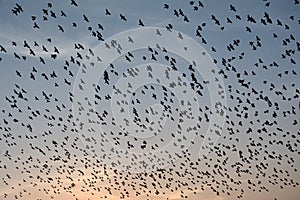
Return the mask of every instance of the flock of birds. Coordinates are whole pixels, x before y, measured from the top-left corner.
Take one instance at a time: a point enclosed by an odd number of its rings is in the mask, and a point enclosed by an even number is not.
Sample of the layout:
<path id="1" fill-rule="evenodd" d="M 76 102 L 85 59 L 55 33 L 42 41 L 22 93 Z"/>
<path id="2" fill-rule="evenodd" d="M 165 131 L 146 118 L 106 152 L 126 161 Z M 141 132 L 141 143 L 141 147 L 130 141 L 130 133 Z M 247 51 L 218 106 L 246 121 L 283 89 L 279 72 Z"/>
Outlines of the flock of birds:
<path id="1" fill-rule="evenodd" d="M 62 54 L 63 50 L 56 46 L 51 37 L 47 36 L 40 41 L 15 40 L 8 45 L 0 44 L 0 65 L 11 59 L 29 67 L 15 69 L 15 82 L 10 93 L 5 95 L 5 106 L 1 107 L 0 138 L 1 148 L 0 170 L 1 186 L 0 195 L 1 199 L 41 199 L 38 194 L 43 194 L 52 199 L 60 199 L 61 195 L 69 195 L 74 199 L 97 199 L 117 197 L 121 199 L 142 197 L 148 199 L 164 198 L 169 199 L 168 195 L 178 194 L 178 198 L 187 199 L 204 191 L 210 190 L 217 196 L 242 199 L 246 194 L 270 192 L 274 188 L 282 189 L 299 187 L 298 169 L 299 165 L 299 108 L 299 81 L 291 83 L 287 80 L 297 80 L 298 74 L 300 43 L 291 29 L 300 25 L 300 19 L 292 15 L 285 19 L 278 19 L 268 11 L 272 8 L 272 1 L 263 0 L 264 12 L 261 18 L 244 13 L 239 13 L 239 7 L 228 3 L 228 11 L 232 14 L 224 17 L 212 13 L 209 21 L 199 23 L 194 30 L 194 38 L 210 52 L 219 71 L 214 72 L 224 80 L 227 105 L 220 105 L 226 116 L 222 133 L 218 144 L 212 148 L 210 154 L 202 157 L 192 158 L 188 148 L 179 153 L 168 166 L 134 174 L 131 170 L 119 170 L 113 165 L 122 165 L 122 159 L 113 161 L 112 167 L 103 162 L 119 151 L 129 152 L 136 149 L 146 152 L 157 151 L 170 141 L 174 145 L 180 145 L 186 132 L 179 125 L 185 118 L 196 117 L 200 123 L 191 125 L 187 131 L 193 130 L 199 140 L 203 140 L 206 134 L 204 130 L 213 120 L 211 106 L 217 105 L 199 104 L 199 116 L 179 109 L 181 105 L 189 102 L 177 102 L 176 96 L 168 87 L 157 85 L 145 85 L 133 92 L 129 81 L 126 95 L 132 95 L 130 102 L 119 101 L 117 109 L 123 113 L 125 106 L 129 106 L 133 121 L 142 131 L 154 133 L 154 137 L 159 137 L 158 142 L 150 145 L 147 139 L 133 137 L 131 141 L 126 140 L 130 134 L 126 126 L 130 126 L 129 120 L 125 118 L 122 125 L 118 123 L 109 109 L 112 99 L 112 93 L 123 94 L 116 85 L 117 79 L 129 77 L 133 78 L 143 73 L 131 65 L 137 63 L 150 63 L 144 73 L 150 76 L 153 69 L 151 63 L 162 62 L 170 67 L 160 78 L 168 77 L 169 73 L 178 72 L 190 82 L 185 87 L 191 88 L 197 95 L 199 101 L 206 98 L 208 94 L 207 87 L 210 83 L 197 74 L 196 66 L 191 63 L 182 63 L 164 47 L 145 47 L 145 52 L 123 52 L 122 46 L 116 41 L 107 41 L 103 33 L 111 24 L 98 23 L 94 25 L 87 12 L 82 14 L 82 19 L 75 22 L 68 12 L 71 8 L 80 12 L 81 1 L 71 0 L 66 10 L 62 10 L 50 2 L 45 4 L 38 14 L 31 14 L 32 31 L 38 32 L 50 23 L 56 23 L 57 31 L 65 35 L 69 30 L 60 22 L 67 21 L 74 32 L 85 24 L 89 34 L 97 43 L 104 43 L 107 49 L 114 48 L 120 55 L 118 62 L 110 64 L 99 79 L 99 83 L 91 86 L 86 85 L 87 80 L 81 79 L 78 85 L 72 84 L 79 70 L 84 74 L 103 60 L 83 41 L 74 43 L 73 53 L 65 58 Z M 219 32 L 224 32 L 236 23 L 241 23 L 245 25 L 243 32 L 252 36 L 253 40 L 245 41 L 243 37 L 227 42 L 224 48 L 228 57 L 223 55 L 206 34 L 206 29 L 209 25 L 216 26 Z M 189 12 L 204 12 L 206 7 L 205 1 L 186 1 L 191 10 L 176 7 L 176 2 L 161 3 L 161 11 L 188 27 L 194 19 Z M 282 49 L 282 55 L 272 55 L 272 60 L 261 58 L 245 63 L 246 57 L 264 49 L 264 39 L 251 27 L 257 25 L 270 27 L 270 37 L 273 43 Z M 92 86 L 95 96 L 94 100 L 86 99 L 87 105 L 96 104 L 95 110 L 90 107 L 85 107 L 74 98 L 73 87 L 83 90 Z M 92 113 L 97 116 L 96 120 L 90 119 L 91 126 L 87 129 L 75 118 L 73 109 L 86 117 Z M 124 14 L 114 12 L 107 8 L 102 9 L 106 18 L 117 16 L 122 23 L 127 23 L 132 19 Z M 11 10 L 11 17 L 21 18 L 27 9 L 22 7 L 21 3 L 16 3 Z M 97 135 L 96 126 L 102 126 L 103 132 L 97 140 L 85 138 L 86 131 Z M 101 151 L 101 144 L 105 142 L 110 142 L 112 147 L 111 152 Z M 174 131 L 164 131 L 163 119 L 168 119 Z M 136 19 L 136 27 L 147 27 L 146 20 Z M 175 24 L 168 23 L 163 27 L 171 32 L 176 30 Z M 144 167 L 135 161 L 144 154 L 137 154 L 130 165 Z M 154 154 L 155 163 L 168 162 Z M 147 101 L 161 106 L 158 108 L 143 105 Z M 134 43 L 134 37 L 128 34 L 128 43 Z M 185 84 L 179 76 L 174 84 Z M 89 142 L 95 146 L 84 146 L 81 141 Z M 300 2 L 296 0 L 292 4 L 298 7 Z M 178 40 L 184 37 L 179 31 Z M 181 138 L 173 142 L 179 133 Z M 165 152 L 167 158 L 173 156 Z M 95 153 L 92 148 L 100 149 Z M 246 69 L 238 65 L 247 65 Z M 157 28 L 157 35 L 162 34 Z"/>

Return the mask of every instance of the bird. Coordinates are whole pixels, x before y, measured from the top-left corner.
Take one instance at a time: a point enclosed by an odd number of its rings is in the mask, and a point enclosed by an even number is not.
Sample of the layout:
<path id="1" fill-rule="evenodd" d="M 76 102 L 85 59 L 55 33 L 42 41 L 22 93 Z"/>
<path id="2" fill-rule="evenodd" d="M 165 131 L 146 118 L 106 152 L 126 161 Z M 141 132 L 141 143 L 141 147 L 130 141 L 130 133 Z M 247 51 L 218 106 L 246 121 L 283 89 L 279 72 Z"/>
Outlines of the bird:
<path id="1" fill-rule="evenodd" d="M 64 30 L 62 26 L 60 25 L 58 25 L 58 29 L 62 32 L 64 32 Z"/>
<path id="2" fill-rule="evenodd" d="M 34 28 L 39 29 L 40 28 L 38 24 L 35 22 L 34 23 L 33 29 Z"/>
<path id="3" fill-rule="evenodd" d="M 237 12 L 237 11 L 234 5 L 230 4 L 229 6 L 231 11 L 236 12 Z"/>
<path id="4" fill-rule="evenodd" d="M 98 24 L 98 29 L 104 30 L 103 26 L 100 24 Z"/>
<path id="5" fill-rule="evenodd" d="M 127 21 L 126 17 L 124 15 L 120 14 L 120 16 L 121 20 L 126 21 Z"/>
<path id="6" fill-rule="evenodd" d="M 78 7 L 78 5 L 76 1 L 75 0 L 71 0 L 71 5 L 76 6 L 74 7 Z"/>
<path id="7" fill-rule="evenodd" d="M 144 24 L 141 20 L 140 18 L 139 20 L 139 26 L 144 26 Z"/>
<path id="8" fill-rule="evenodd" d="M 89 22 L 89 20 L 85 14 L 83 14 L 84 21 Z"/>
<path id="9" fill-rule="evenodd" d="M 6 53 L 7 53 L 6 49 L 1 45 L 0 46 L 0 51 Z"/>
<path id="10" fill-rule="evenodd" d="M 61 16 L 63 17 L 67 17 L 67 16 L 63 10 L 61 10 Z"/>
<path id="11" fill-rule="evenodd" d="M 110 11 L 107 9 L 105 9 L 105 15 L 111 15 Z"/>
<path id="12" fill-rule="evenodd" d="M 50 16 L 54 18 L 57 18 L 56 14 L 51 10 L 50 11 Z"/>
<path id="13" fill-rule="evenodd" d="M 128 42 L 133 43 L 134 43 L 133 39 L 129 36 L 128 37 Z"/>

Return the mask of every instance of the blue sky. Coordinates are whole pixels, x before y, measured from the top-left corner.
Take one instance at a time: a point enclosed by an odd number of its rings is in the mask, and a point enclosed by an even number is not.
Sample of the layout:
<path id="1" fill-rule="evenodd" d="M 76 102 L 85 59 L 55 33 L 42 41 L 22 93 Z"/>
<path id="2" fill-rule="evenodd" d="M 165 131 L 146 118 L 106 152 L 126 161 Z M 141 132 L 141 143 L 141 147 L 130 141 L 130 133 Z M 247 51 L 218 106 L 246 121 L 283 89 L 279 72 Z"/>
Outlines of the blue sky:
<path id="1" fill-rule="evenodd" d="M 182 33 L 184 40 L 170 41 L 170 46 L 191 47 L 185 39 L 189 37 L 198 43 L 208 58 L 217 61 L 215 66 L 205 62 L 200 66 L 226 73 L 214 75 L 222 81 L 224 85 L 226 116 L 216 148 L 209 154 L 207 159 L 201 159 L 196 171 L 192 166 L 186 165 L 187 174 L 183 177 L 170 173 L 164 175 L 175 179 L 172 183 L 172 188 L 176 187 L 176 182 L 189 184 L 192 190 L 185 186 L 174 191 L 162 186 L 160 195 L 154 195 L 156 188 L 152 187 L 139 198 L 145 199 L 148 192 L 153 199 L 181 199 L 180 194 L 188 195 L 188 199 L 236 199 L 243 189 L 243 199 L 296 199 L 299 194 L 299 186 L 292 187 L 300 181 L 296 169 L 300 170 L 299 155 L 299 52 L 299 39 L 300 25 L 299 4 L 295 5 L 293 0 L 283 1 L 278 0 L 268 1 L 259 0 L 251 1 L 202 1 L 204 7 L 194 11 L 193 6 L 198 5 L 198 0 L 191 6 L 189 1 L 140 1 L 136 0 L 120 1 L 90 1 L 77 0 L 78 7 L 71 5 L 69 1 L 52 1 L 52 8 L 48 7 L 49 1 L 10 1 L 0 0 L 0 44 L 7 52 L 0 52 L 0 96 L 1 100 L 0 143 L 3 147 L 0 156 L 1 199 L 8 193 L 8 199 L 13 199 L 15 194 L 21 199 L 20 191 L 25 190 L 23 199 L 31 198 L 28 191 L 36 198 L 48 199 L 51 194 L 57 199 L 72 198 L 87 199 L 108 195 L 105 188 L 122 179 L 122 175 L 116 175 L 110 169 L 107 175 L 100 166 L 99 175 L 103 181 L 96 182 L 101 188 L 101 192 L 95 192 L 95 196 L 88 192 L 80 191 L 86 180 L 91 180 L 95 169 L 84 167 L 84 162 L 75 161 L 76 157 L 90 163 L 95 161 L 93 154 L 86 146 L 89 142 L 84 140 L 103 130 L 93 125 L 74 134 L 73 125 L 68 119 L 70 114 L 77 115 L 71 109 L 89 108 L 83 96 L 78 96 L 82 104 L 70 102 L 70 93 L 80 92 L 77 84 L 85 85 L 85 91 L 94 91 L 93 80 L 99 70 L 93 70 L 102 65 L 97 60 L 98 52 L 115 50 L 109 39 L 132 29 L 139 28 L 139 19 L 148 27 L 156 27 L 164 30 L 168 24 L 173 25 L 173 34 Z M 146 65 L 156 66 L 147 47 L 133 51 L 134 57 L 130 63 L 125 59 L 126 51 L 123 45 L 122 54 L 114 62 L 114 69 L 120 76 L 113 75 L 113 71 L 109 72 L 113 84 L 107 85 L 103 79 L 103 75 L 99 75 L 97 84 L 102 88 L 98 94 L 103 99 L 94 108 L 100 113 L 117 108 L 111 107 L 113 100 L 104 100 L 107 94 L 113 95 L 113 86 L 123 88 L 125 94 L 128 86 L 122 85 L 121 76 L 128 69 L 140 65 L 140 74 Z M 118 140 L 116 134 L 123 128 L 111 126 L 112 119 L 106 119 L 107 126 L 103 127 L 104 132 L 96 136 L 98 143 L 93 144 L 99 158 L 107 161 L 101 153 L 101 145 Z M 182 55 L 176 55 L 152 48 L 158 52 L 157 62 L 170 67 L 170 63 L 165 60 L 165 55 L 176 58 L 180 75 L 175 71 L 170 71 L 184 80 L 191 83 L 191 78 L 184 79 L 181 73 L 190 74 L 188 67 L 193 62 Z M 215 111 L 210 97 L 221 90 L 211 91 L 204 83 L 203 96 L 197 96 L 197 105 L 202 110 L 200 114 L 191 112 L 191 116 L 205 118 L 205 113 L 210 116 L 209 111 Z M 211 118 L 209 124 L 203 121 L 198 123 L 201 127 L 189 150 L 194 153 L 190 159 L 196 161 L 205 133 L 209 131 L 209 125 L 218 122 Z M 148 109 L 151 104 L 160 114 L 162 107 L 147 93 L 145 97 L 141 97 L 142 105 L 136 107 L 139 111 Z M 227 164 L 214 176 L 204 176 L 194 185 L 198 171 L 214 173 L 212 167 L 227 159 Z M 53 161 L 56 156 L 66 157 L 72 155 L 67 164 L 85 172 L 83 177 L 73 172 L 60 172 L 69 168 L 61 161 Z M 175 166 L 165 168 L 185 172 L 179 167 L 188 163 L 187 158 L 175 159 Z M 216 181 L 230 184 L 218 187 L 226 192 L 218 196 L 209 188 L 217 186 Z M 159 125 L 165 125 L 165 120 L 156 116 L 149 119 L 156 121 L 154 128 L 159 129 Z M 6 99 L 17 99 L 18 107 L 22 112 L 12 108 Z M 75 183 L 76 187 L 69 190 L 62 187 L 59 178 L 65 183 Z M 24 11 L 15 16 L 12 12 L 18 2 Z M 92 31 L 99 31 L 105 41 L 103 42 L 92 36 Z M 175 17 L 174 12 L 180 10 L 188 17 L 189 22 L 184 21 L 184 16 Z M 196 76 L 202 82 L 206 80 L 199 66 Z M 28 102 L 18 98 L 14 91 L 22 91 Z M 136 199 L 134 190 L 129 186 L 125 188 L 131 195 L 129 199 Z M 261 20 L 267 20 L 266 13 L 270 16 L 273 24 L 262 25 Z M 121 192 L 115 189 L 110 199 L 118 199 Z M 271 191 L 256 192 L 260 189 L 259 181 Z M 23 46 L 25 40 L 34 51 L 35 56 L 31 55 L 29 49 Z M 173 112 L 179 105 L 178 97 L 174 97 Z M 196 58 L 203 56 L 203 52 L 190 52 Z M 145 34 L 145 43 L 152 41 L 154 37 Z M 173 124 L 169 123 L 166 132 L 175 131 Z M 155 88 L 158 93 L 157 97 L 162 98 L 162 94 L 157 83 Z M 134 175 L 128 179 L 139 187 Z M 129 32 L 131 38 L 140 37 L 133 31 Z M 139 94 L 145 89 L 141 86 L 134 91 Z M 256 23 L 247 21 L 247 16 L 255 18 Z M 20 56 L 26 56 L 26 60 L 15 58 L 14 53 Z M 146 176 L 145 180 L 150 186 L 153 180 Z M 42 91 L 50 98 L 50 102 L 45 101 Z M 169 144 L 173 144 L 172 137 L 165 137 Z M 267 97 L 272 102 L 272 106 L 262 99 Z M 32 124 L 33 132 L 28 131 L 27 124 Z M 79 44 L 83 46 L 85 50 L 73 48 Z M 71 55 L 80 64 L 71 63 Z M 41 115 L 33 118 L 35 111 L 40 111 Z M 41 166 L 45 163 L 51 166 L 47 170 Z M 124 15 L 128 21 L 120 20 L 120 14 Z M 45 150 L 47 155 L 41 155 L 39 148 Z M 248 88 L 241 85 L 239 81 L 248 83 Z M 230 178 L 241 183 L 240 185 L 230 182 Z M 213 21 L 212 15 L 219 21 L 219 26 Z M 159 179 L 160 184 L 165 185 L 168 181 Z M 58 78 L 50 78 L 54 70 Z M 49 15 L 43 14 L 43 9 L 48 9 Z M 233 46 L 235 50 L 228 51 L 229 44 Z M 237 173 L 247 169 L 252 173 Z M 109 10 L 112 15 L 105 15 L 105 9 Z M 230 10 L 230 5 L 234 5 L 236 12 Z M 55 12 L 56 18 L 51 17 L 50 11 Z M 135 126 L 130 126 L 127 131 L 132 132 Z M 54 140 L 59 142 L 58 148 L 53 144 Z M 34 23 L 38 23 L 39 29 L 33 28 Z M 95 68 L 91 67 L 90 62 L 96 62 Z M 51 54 L 57 54 L 57 59 L 51 58 Z M 34 159 L 26 164 L 30 155 Z M 249 181 L 257 184 L 253 189 Z M 40 57 L 44 59 L 46 64 L 41 64 Z M 55 181 L 45 181 L 51 176 Z M 197 28 L 202 37 L 196 36 Z M 110 144 L 113 148 L 118 149 L 118 145 Z M 32 72 L 36 80 L 29 78 Z M 44 80 L 43 72 L 50 80 Z M 55 194 L 57 187 L 62 193 Z M 58 25 L 63 27 L 64 32 L 59 30 Z M 180 137 L 189 133 L 182 131 Z M 110 140 L 105 141 L 105 136 L 109 135 Z M 91 73 L 88 77 L 82 70 Z M 7 158 L 7 153 L 12 155 L 12 159 Z M 103 30 L 99 29 L 98 24 L 103 25 Z M 246 32 L 246 27 L 250 28 L 252 32 Z M 66 17 L 61 16 L 61 10 L 65 13 Z M 22 77 L 17 76 L 16 71 L 21 73 Z M 168 9 L 164 9 L 164 4 L 169 5 Z M 65 83 L 65 79 L 70 82 L 71 86 Z M 114 151 L 103 154 L 113 155 Z M 48 21 L 43 21 L 43 16 L 47 17 Z M 78 53 L 83 56 L 83 60 L 78 57 Z M 276 122 L 269 126 L 266 122 Z M 22 169 L 31 173 L 21 173 Z M 176 120 L 180 115 L 173 114 Z M 134 118 L 132 112 L 128 119 Z M 188 100 L 193 96 L 185 95 Z M 88 22 L 84 20 L 84 15 L 88 18 Z M 273 67 L 275 61 L 279 67 Z M 260 168 L 268 164 L 267 169 Z M 18 46 L 11 45 L 14 41 Z M 96 54 L 92 57 L 91 50 Z M 241 20 L 237 19 L 236 15 L 240 16 Z M 48 51 L 43 51 L 43 45 Z M 263 171 L 267 176 L 262 177 Z M 13 123 L 14 118 L 19 120 Z M 268 156 L 273 155 L 275 160 Z M 238 45 L 233 44 L 238 40 Z M 105 47 L 105 42 L 110 48 Z M 55 47 L 59 52 L 55 53 Z M 130 109 L 136 106 L 132 104 Z M 265 128 L 266 132 L 260 130 Z"/>

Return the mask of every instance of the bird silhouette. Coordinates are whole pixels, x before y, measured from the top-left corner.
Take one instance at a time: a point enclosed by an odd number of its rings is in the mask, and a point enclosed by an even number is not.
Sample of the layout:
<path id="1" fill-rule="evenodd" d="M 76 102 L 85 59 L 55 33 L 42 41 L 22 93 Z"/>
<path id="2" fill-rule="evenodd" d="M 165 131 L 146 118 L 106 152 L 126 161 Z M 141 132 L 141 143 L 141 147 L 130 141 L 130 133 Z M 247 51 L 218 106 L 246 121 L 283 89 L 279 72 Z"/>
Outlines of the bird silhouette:
<path id="1" fill-rule="evenodd" d="M 127 21 L 126 17 L 124 15 L 120 14 L 120 16 L 121 20 L 126 21 Z"/>
<path id="2" fill-rule="evenodd" d="M 110 11 L 107 9 L 105 9 L 105 15 L 111 15 Z"/>

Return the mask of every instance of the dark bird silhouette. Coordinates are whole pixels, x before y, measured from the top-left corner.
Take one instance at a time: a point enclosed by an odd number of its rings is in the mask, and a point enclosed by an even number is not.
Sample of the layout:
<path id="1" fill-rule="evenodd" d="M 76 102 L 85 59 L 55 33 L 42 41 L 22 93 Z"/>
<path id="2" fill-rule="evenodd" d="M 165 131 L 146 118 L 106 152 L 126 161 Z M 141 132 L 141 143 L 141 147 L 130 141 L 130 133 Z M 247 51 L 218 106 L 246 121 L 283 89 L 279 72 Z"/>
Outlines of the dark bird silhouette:
<path id="1" fill-rule="evenodd" d="M 6 49 L 1 45 L 0 46 L 0 52 L 2 52 L 7 53 Z"/>
<path id="2" fill-rule="evenodd" d="M 251 33 L 252 32 L 251 27 L 250 29 L 247 25 L 246 30 L 247 32 Z"/>
<path id="3" fill-rule="evenodd" d="M 16 70 L 16 72 L 17 76 L 22 77 L 21 73 L 20 72 Z"/>
<path id="4" fill-rule="evenodd" d="M 39 57 L 40 62 L 43 64 L 45 64 L 45 62 L 43 58 L 41 57 Z"/>
<path id="5" fill-rule="evenodd" d="M 39 29 L 40 28 L 36 22 L 34 22 L 33 28 Z"/>
<path id="6" fill-rule="evenodd" d="M 83 14 L 84 21 L 89 22 L 89 20 L 85 14 Z"/>
<path id="7" fill-rule="evenodd" d="M 54 18 L 57 18 L 56 14 L 51 10 L 50 11 L 50 16 Z"/>
<path id="8" fill-rule="evenodd" d="M 237 12 L 236 8 L 234 6 L 230 4 L 230 10 L 234 12 Z"/>
<path id="9" fill-rule="evenodd" d="M 141 20 L 140 18 L 139 20 L 139 26 L 144 26 L 144 24 Z"/>
<path id="10" fill-rule="evenodd" d="M 75 0 L 71 0 L 71 5 L 78 7 L 78 5 L 76 1 Z"/>
<path id="11" fill-rule="evenodd" d="M 127 21 L 126 17 L 124 15 L 120 14 L 120 16 L 121 20 L 126 21 Z"/>
<path id="12" fill-rule="evenodd" d="M 63 17 L 67 17 L 67 16 L 63 10 L 61 10 L 61 16 Z"/>
<path id="13" fill-rule="evenodd" d="M 58 25 L 58 29 L 62 32 L 64 32 L 64 30 L 62 26 L 60 25 Z"/>
<path id="14" fill-rule="evenodd" d="M 110 11 L 107 9 L 105 9 L 105 15 L 111 15 Z"/>
<path id="15" fill-rule="evenodd" d="M 104 30 L 103 26 L 100 24 L 98 24 L 98 29 Z"/>
<path id="16" fill-rule="evenodd" d="M 198 5 L 203 8 L 204 8 L 204 4 L 200 1 L 198 1 Z"/>

